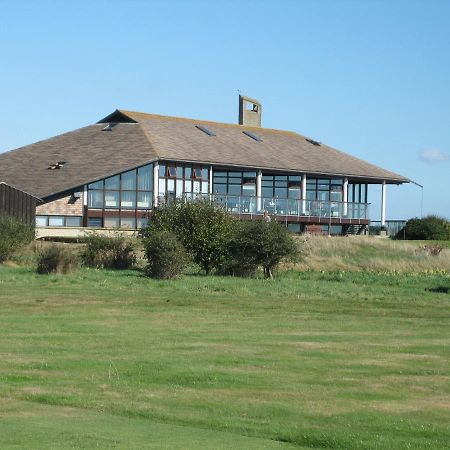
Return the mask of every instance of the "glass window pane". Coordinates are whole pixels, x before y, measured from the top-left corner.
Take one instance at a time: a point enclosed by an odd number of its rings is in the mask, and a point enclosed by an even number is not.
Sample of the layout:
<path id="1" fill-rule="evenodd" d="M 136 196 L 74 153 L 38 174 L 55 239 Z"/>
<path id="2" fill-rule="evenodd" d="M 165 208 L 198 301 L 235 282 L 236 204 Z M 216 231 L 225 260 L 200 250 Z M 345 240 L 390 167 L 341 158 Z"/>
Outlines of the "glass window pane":
<path id="1" fill-rule="evenodd" d="M 336 179 L 331 179 L 331 184 L 340 185 L 344 184 L 343 183 L 343 179 L 339 179 L 335 178 Z"/>
<path id="2" fill-rule="evenodd" d="M 121 208 L 128 209 L 132 209 L 136 207 L 136 192 L 122 191 L 121 196 Z"/>
<path id="3" fill-rule="evenodd" d="M 165 188 L 166 180 L 164 179 L 159 179 L 159 195 L 165 195 L 166 190 Z"/>
<path id="4" fill-rule="evenodd" d="M 103 191 L 90 190 L 89 192 L 88 190 L 88 206 L 92 208 L 103 208 Z"/>
<path id="5" fill-rule="evenodd" d="M 174 192 L 175 190 L 175 180 L 171 179 L 168 179 L 167 182 L 167 192 Z"/>
<path id="6" fill-rule="evenodd" d="M 309 200 L 315 200 L 316 198 L 316 191 L 314 190 L 315 191 L 311 190 L 308 190 L 306 195 L 306 199 Z"/>
<path id="7" fill-rule="evenodd" d="M 49 226 L 62 227 L 64 226 L 64 217 L 62 216 L 49 216 Z"/>
<path id="8" fill-rule="evenodd" d="M 176 177 L 177 171 L 176 167 L 174 166 L 169 166 L 167 170 L 167 176 L 172 177 Z"/>
<path id="9" fill-rule="evenodd" d="M 136 172 L 137 171 L 133 170 L 132 171 L 126 172 L 121 175 L 121 186 L 122 190 L 135 190 L 136 188 Z"/>
<path id="10" fill-rule="evenodd" d="M 231 172 L 228 172 L 228 177 L 231 178 L 242 178 L 242 172 L 233 171 L 229 171 Z"/>
<path id="11" fill-rule="evenodd" d="M 227 176 L 227 172 L 219 171 L 213 171 L 213 174 L 214 176 L 225 177 Z"/>
<path id="12" fill-rule="evenodd" d="M 48 217 L 46 216 L 36 216 L 36 227 L 46 227 L 48 222 Z"/>
<path id="13" fill-rule="evenodd" d="M 159 177 L 165 177 L 166 175 L 166 168 L 165 164 L 160 164 L 159 167 Z"/>
<path id="14" fill-rule="evenodd" d="M 341 202 L 342 200 L 342 191 L 331 191 L 330 194 L 330 200 L 334 202 Z"/>
<path id="15" fill-rule="evenodd" d="M 91 189 L 103 189 L 103 180 L 101 180 L 96 182 L 95 182 L 88 185 L 88 188 Z"/>
<path id="16" fill-rule="evenodd" d="M 88 218 L 88 223 L 87 221 L 88 227 L 101 228 L 102 226 L 102 218 Z"/>
<path id="17" fill-rule="evenodd" d="M 137 207 L 140 208 L 150 208 L 152 205 L 152 193 L 150 192 L 138 192 L 137 195 Z"/>
<path id="18" fill-rule="evenodd" d="M 192 192 L 192 182 L 190 180 L 186 180 L 184 183 L 184 192 L 188 193 Z"/>
<path id="19" fill-rule="evenodd" d="M 192 168 L 190 167 L 185 167 L 185 179 L 190 179 L 191 177 L 192 172 Z"/>
<path id="20" fill-rule="evenodd" d="M 256 185 L 252 184 L 244 184 L 242 187 L 242 195 L 245 196 L 255 196 L 256 194 Z"/>
<path id="21" fill-rule="evenodd" d="M 105 191 L 105 208 L 118 208 L 119 206 L 119 192 L 117 191 Z"/>
<path id="22" fill-rule="evenodd" d="M 275 196 L 279 198 L 287 198 L 287 188 L 275 188 Z"/>
<path id="23" fill-rule="evenodd" d="M 227 178 L 225 177 L 214 177 L 214 180 L 213 178 L 214 183 L 221 183 L 226 184 L 227 182 Z"/>
<path id="24" fill-rule="evenodd" d="M 197 179 L 201 179 L 202 177 L 202 170 L 199 168 L 195 168 L 193 171 L 194 178 L 193 176 L 193 178 Z"/>
<path id="25" fill-rule="evenodd" d="M 287 181 L 287 176 L 281 176 L 277 175 L 279 176 L 275 176 L 275 181 Z"/>
<path id="26" fill-rule="evenodd" d="M 105 189 L 117 190 L 120 189 L 120 177 L 121 176 L 118 175 L 105 179 Z"/>
<path id="27" fill-rule="evenodd" d="M 149 219 L 145 218 L 138 218 L 137 221 L 137 228 L 139 228 L 139 229 L 147 227 L 148 223 L 149 223 Z"/>
<path id="28" fill-rule="evenodd" d="M 203 168 L 202 171 L 202 179 L 204 180 L 208 180 L 209 178 L 209 170 L 207 168 Z"/>
<path id="29" fill-rule="evenodd" d="M 104 220 L 104 227 L 107 228 L 119 228 L 119 218 L 117 217 L 105 217 Z"/>
<path id="30" fill-rule="evenodd" d="M 289 181 L 292 182 L 301 182 L 301 176 L 294 175 L 290 175 L 289 177 Z"/>
<path id="31" fill-rule="evenodd" d="M 143 190 L 148 191 L 153 190 L 153 169 L 152 165 L 148 165 L 138 169 L 138 190 Z"/>
<path id="32" fill-rule="evenodd" d="M 226 194 L 227 193 L 227 189 L 226 185 L 222 184 L 218 184 L 220 185 L 214 185 L 214 193 L 222 194 Z"/>
<path id="33" fill-rule="evenodd" d="M 241 194 L 241 185 L 239 184 L 235 184 L 237 185 L 229 185 L 228 188 L 228 194 L 231 195 L 240 196 Z"/>
<path id="34" fill-rule="evenodd" d="M 82 218 L 77 216 L 67 216 L 66 219 L 66 226 L 69 227 L 81 227 L 82 225 Z"/>
<path id="35" fill-rule="evenodd" d="M 203 181 L 202 183 L 201 192 L 204 194 L 208 194 L 209 190 L 208 188 L 209 184 L 207 181 Z"/>
<path id="36" fill-rule="evenodd" d="M 177 179 L 176 182 L 176 195 L 177 197 L 181 197 L 183 193 L 183 180 L 181 179 Z"/>
<path id="37" fill-rule="evenodd" d="M 269 197 L 269 198 L 273 197 L 273 188 L 262 187 L 262 196 L 265 197 Z"/>
<path id="38" fill-rule="evenodd" d="M 297 187 L 290 187 L 288 190 L 288 197 L 294 199 L 300 199 L 301 197 L 301 189 Z"/>
<path id="39" fill-rule="evenodd" d="M 193 184 L 193 192 L 196 193 L 200 193 L 201 191 L 201 183 L 198 181 L 194 181 Z"/>
<path id="40" fill-rule="evenodd" d="M 134 218 L 121 218 L 120 223 L 120 227 L 123 228 L 135 229 L 136 227 L 136 219 Z"/>
<path id="41" fill-rule="evenodd" d="M 183 177 L 183 167 L 181 166 L 177 166 L 176 173 L 176 177 L 182 179 Z"/>

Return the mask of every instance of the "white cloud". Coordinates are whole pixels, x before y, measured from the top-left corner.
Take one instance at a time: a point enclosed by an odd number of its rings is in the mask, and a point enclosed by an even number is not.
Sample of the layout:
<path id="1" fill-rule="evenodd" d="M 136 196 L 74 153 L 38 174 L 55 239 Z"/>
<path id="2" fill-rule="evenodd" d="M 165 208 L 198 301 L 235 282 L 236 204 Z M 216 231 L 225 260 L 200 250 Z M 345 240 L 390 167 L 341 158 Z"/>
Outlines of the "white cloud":
<path id="1" fill-rule="evenodd" d="M 431 162 L 435 162 L 450 161 L 450 153 L 435 149 L 426 149 L 421 151 L 420 152 L 420 158 L 424 161 Z"/>

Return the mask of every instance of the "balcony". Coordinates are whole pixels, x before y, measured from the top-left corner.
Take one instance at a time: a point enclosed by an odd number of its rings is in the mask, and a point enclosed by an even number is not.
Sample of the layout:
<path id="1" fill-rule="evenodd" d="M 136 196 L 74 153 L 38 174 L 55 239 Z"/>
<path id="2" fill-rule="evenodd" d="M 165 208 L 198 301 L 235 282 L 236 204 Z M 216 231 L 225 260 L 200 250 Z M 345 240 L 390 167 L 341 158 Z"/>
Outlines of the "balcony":
<path id="1" fill-rule="evenodd" d="M 260 216 L 266 211 L 272 216 L 282 217 L 283 219 L 301 222 L 312 222 L 355 223 L 367 223 L 369 220 L 369 203 L 332 202 L 328 201 L 291 199 L 224 195 L 192 194 L 185 194 L 184 198 L 190 199 L 203 198 L 211 198 L 215 203 L 224 207 L 228 212 L 242 216 Z M 159 201 L 163 203 L 169 200 L 167 197 L 159 197 Z"/>

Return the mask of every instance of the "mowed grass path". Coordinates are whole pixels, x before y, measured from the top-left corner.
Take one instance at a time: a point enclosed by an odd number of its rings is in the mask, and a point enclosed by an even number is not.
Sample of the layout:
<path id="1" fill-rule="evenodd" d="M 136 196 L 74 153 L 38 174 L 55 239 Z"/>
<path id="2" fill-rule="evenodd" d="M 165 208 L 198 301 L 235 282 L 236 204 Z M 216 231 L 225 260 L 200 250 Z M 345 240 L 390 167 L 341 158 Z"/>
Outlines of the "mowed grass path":
<path id="1" fill-rule="evenodd" d="M 67 276 L 39 276 L 28 268 L 0 268 L 0 448 L 214 448 L 426 449 L 450 448 L 450 308 L 450 275 L 404 275 L 361 273 L 283 273 L 273 282 L 255 279 L 189 276 L 181 280 L 165 282 L 146 279 L 136 271 L 121 272 L 86 270 Z"/>

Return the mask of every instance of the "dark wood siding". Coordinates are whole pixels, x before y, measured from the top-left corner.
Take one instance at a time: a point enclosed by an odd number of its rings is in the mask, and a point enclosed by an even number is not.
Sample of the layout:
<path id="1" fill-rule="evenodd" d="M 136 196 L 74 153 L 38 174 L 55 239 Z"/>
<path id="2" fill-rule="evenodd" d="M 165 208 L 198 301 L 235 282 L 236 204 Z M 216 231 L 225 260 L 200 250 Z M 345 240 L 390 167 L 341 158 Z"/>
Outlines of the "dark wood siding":
<path id="1" fill-rule="evenodd" d="M 27 223 L 34 225 L 35 221 L 36 206 L 38 199 L 29 194 L 3 183 L 0 183 L 0 214 L 7 214 L 17 218 Z"/>

